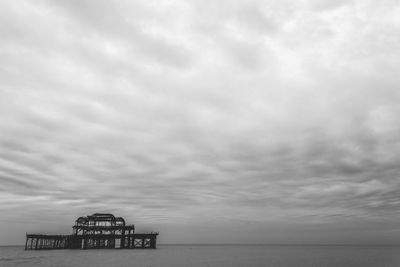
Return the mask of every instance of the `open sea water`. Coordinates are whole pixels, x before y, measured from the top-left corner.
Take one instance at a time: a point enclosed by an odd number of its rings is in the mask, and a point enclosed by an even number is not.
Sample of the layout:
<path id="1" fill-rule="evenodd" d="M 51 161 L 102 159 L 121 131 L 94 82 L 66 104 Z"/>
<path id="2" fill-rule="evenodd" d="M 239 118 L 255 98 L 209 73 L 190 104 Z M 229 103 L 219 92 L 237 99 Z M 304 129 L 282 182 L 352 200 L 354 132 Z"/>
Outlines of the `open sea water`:
<path id="1" fill-rule="evenodd" d="M 110 266 L 172 266 L 176 267 L 183 266 L 191 266 L 195 267 L 204 266 L 227 266 L 231 267 L 242 266 L 250 267 L 254 266 L 275 267 L 400 267 L 400 247 L 396 246 L 318 246 L 276 245 L 159 245 L 156 250 L 58 250 L 24 251 L 24 247 L 0 247 L 0 267 L 29 266 L 41 266 L 45 267 L 56 266 L 66 267 Z"/>

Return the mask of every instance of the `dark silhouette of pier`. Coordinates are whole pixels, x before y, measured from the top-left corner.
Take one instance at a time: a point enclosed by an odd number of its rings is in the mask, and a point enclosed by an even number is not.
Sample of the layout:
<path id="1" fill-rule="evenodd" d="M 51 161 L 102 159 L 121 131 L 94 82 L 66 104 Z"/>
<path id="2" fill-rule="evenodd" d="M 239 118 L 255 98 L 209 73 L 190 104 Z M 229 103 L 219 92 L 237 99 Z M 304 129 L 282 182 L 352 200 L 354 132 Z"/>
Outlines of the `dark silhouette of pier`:
<path id="1" fill-rule="evenodd" d="M 75 222 L 73 229 L 73 234 L 69 235 L 56 235 L 34 234 L 26 234 L 26 239 L 25 250 L 60 249 L 113 249 L 117 248 L 124 249 L 156 249 L 156 244 L 157 232 L 145 233 L 135 233 L 135 229 L 134 225 L 126 225 L 125 220 L 121 217 L 116 217 L 112 214 L 96 213 L 85 217 L 79 217 Z"/>

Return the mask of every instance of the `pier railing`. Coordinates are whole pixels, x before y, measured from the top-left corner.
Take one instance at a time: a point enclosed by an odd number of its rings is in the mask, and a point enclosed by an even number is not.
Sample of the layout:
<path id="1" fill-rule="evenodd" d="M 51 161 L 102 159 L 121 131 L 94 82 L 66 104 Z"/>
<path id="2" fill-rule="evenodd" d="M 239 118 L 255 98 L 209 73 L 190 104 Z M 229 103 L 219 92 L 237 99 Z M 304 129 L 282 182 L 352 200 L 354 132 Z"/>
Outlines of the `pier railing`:
<path id="1" fill-rule="evenodd" d="M 108 233 L 106 234 L 64 235 L 55 235 L 33 234 L 26 234 L 26 239 L 25 250 L 34 250 L 57 249 L 100 249 L 104 248 L 135 249 L 155 249 L 156 247 L 157 232 L 147 233 L 119 234 L 112 234 Z"/>

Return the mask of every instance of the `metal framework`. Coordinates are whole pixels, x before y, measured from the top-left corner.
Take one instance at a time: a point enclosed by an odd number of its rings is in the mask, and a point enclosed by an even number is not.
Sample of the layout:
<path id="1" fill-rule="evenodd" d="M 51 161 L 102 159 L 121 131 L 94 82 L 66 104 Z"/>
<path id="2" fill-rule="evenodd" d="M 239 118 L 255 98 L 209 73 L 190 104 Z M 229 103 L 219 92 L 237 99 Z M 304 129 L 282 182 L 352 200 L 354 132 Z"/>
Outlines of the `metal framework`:
<path id="1" fill-rule="evenodd" d="M 156 244 L 157 232 L 145 233 L 135 233 L 135 229 L 134 225 L 126 225 L 125 220 L 121 217 L 116 217 L 112 214 L 104 213 L 97 213 L 84 217 L 79 217 L 75 222 L 72 235 L 56 235 L 26 234 L 26 241 L 25 250 L 56 249 L 106 249 L 123 248 L 134 249 L 138 248 L 145 249 L 156 249 Z"/>

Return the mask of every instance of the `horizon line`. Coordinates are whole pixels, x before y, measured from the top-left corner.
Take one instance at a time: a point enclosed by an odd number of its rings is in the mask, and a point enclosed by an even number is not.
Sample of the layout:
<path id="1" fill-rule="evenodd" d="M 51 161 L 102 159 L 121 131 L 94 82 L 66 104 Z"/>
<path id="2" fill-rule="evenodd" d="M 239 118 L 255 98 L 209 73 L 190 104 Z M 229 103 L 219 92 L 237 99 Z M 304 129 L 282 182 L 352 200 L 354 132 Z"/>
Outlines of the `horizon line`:
<path id="1" fill-rule="evenodd" d="M 322 244 L 318 243 L 158 243 L 158 245 L 165 246 L 358 246 L 363 247 L 384 246 L 396 247 L 400 246 L 400 244 L 361 244 L 357 243 L 351 244 L 347 244 L 331 243 L 333 244 L 325 243 Z M 0 245 L 0 247 L 23 247 L 26 245 Z"/>

